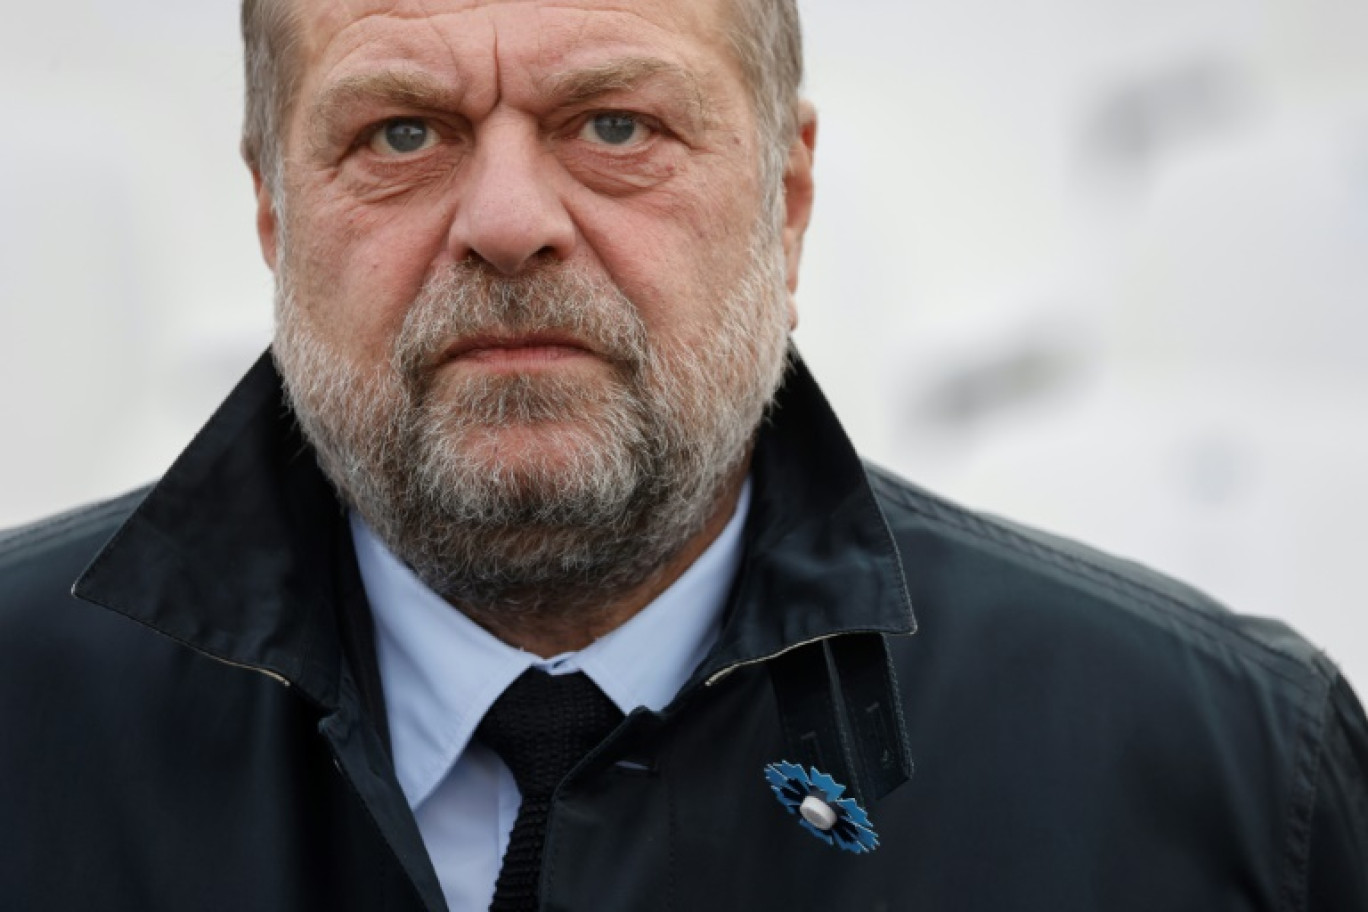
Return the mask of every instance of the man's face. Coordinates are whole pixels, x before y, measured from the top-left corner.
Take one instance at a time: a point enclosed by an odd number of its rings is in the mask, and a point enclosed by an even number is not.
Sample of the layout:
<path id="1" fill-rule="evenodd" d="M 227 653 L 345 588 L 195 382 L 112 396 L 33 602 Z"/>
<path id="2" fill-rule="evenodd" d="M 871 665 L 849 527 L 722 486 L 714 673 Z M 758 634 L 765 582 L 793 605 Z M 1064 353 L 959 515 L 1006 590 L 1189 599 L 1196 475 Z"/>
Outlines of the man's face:
<path id="1" fill-rule="evenodd" d="M 786 328 L 785 263 L 793 264 L 807 213 L 806 173 L 796 177 L 787 214 L 764 212 L 755 120 L 747 88 L 726 40 L 723 0 L 586 0 L 559 3 L 462 0 L 410 3 L 299 1 L 302 15 L 301 86 L 285 131 L 284 195 L 278 220 L 263 189 L 262 240 L 283 292 L 277 352 L 297 407 L 335 480 L 401 555 L 420 567 L 423 532 L 398 527 L 437 522 L 433 515 L 395 519 L 379 501 L 435 499 L 449 521 L 477 525 L 481 550 L 489 551 L 495 527 L 515 528 L 508 549 L 564 566 L 568 557 L 546 543 L 558 530 L 583 541 L 587 526 L 616 526 L 619 539 L 657 536 L 631 511 L 682 509 L 660 485 L 693 489 L 694 532 L 745 452 L 720 453 L 712 467 L 699 467 L 701 451 L 743 448 L 778 377 Z M 468 558 L 445 573 L 428 567 L 428 581 L 471 599 L 451 577 L 472 573 Z M 374 497 L 355 489 L 372 483 L 340 477 L 367 460 L 383 478 Z M 669 459 L 690 464 L 671 477 Z"/>

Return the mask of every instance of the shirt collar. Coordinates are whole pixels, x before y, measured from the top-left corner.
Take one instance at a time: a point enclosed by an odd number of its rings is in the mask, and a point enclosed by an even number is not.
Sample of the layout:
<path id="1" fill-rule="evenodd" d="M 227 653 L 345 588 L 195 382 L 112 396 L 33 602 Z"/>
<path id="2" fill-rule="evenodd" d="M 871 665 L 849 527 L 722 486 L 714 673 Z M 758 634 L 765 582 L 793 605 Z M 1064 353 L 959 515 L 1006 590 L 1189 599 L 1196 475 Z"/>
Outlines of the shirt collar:
<path id="1" fill-rule="evenodd" d="M 581 650 L 545 659 L 508 645 L 470 620 L 422 583 L 409 568 L 393 555 L 355 513 L 350 514 L 350 527 L 363 584 L 375 618 L 376 647 L 397 777 L 412 809 L 422 804 L 460 757 L 485 713 L 507 686 L 529 667 L 538 666 L 556 675 L 583 670 L 626 715 L 639 707 L 660 712 L 676 695 L 716 642 L 726 600 L 742 555 L 742 535 L 751 498 L 751 482 L 745 482 L 735 512 L 721 534 L 675 582 L 628 622 Z"/>

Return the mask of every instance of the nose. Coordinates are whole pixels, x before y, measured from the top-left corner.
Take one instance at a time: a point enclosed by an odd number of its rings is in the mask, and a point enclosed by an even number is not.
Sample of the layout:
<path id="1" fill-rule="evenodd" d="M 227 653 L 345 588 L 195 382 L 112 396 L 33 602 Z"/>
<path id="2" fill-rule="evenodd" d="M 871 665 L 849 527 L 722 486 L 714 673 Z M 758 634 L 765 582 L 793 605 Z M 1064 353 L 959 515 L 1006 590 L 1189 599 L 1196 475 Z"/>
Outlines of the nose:
<path id="1" fill-rule="evenodd" d="M 553 183 L 555 172 L 533 126 L 513 122 L 489 124 L 478 138 L 464 180 L 460 183 L 458 208 L 451 227 L 450 248 L 457 262 L 476 257 L 506 276 L 516 274 L 533 261 L 543 257 L 566 260 L 574 249 L 576 228 Z"/>

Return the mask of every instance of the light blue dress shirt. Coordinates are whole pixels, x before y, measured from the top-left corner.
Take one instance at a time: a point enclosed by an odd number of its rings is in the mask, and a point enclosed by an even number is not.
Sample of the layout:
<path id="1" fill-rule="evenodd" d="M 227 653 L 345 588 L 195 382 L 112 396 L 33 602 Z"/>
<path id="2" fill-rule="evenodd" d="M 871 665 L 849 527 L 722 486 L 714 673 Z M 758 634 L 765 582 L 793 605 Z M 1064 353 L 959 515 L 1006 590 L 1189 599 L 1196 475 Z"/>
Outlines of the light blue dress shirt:
<path id="1" fill-rule="evenodd" d="M 363 584 L 374 615 L 376 648 L 398 781 L 413 811 L 452 912 L 486 912 L 491 902 L 501 861 L 521 800 L 511 773 L 493 751 L 470 739 L 495 699 L 527 668 L 535 666 L 556 674 L 584 671 L 626 715 L 640 706 L 657 711 L 668 705 L 717 639 L 725 601 L 741 557 L 742 530 L 751 500 L 748 480 L 731 520 L 710 547 L 664 592 L 629 621 L 580 651 L 544 659 L 501 642 L 435 594 L 389 551 L 354 512 L 349 519 Z"/>

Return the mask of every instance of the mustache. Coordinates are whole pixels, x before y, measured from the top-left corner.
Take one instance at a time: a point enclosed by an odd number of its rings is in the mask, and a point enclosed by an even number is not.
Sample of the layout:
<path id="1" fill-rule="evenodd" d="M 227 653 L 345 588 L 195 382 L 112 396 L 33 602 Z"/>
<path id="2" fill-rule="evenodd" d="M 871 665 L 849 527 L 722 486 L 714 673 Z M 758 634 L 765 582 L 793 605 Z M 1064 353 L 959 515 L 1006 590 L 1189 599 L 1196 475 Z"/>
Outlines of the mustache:
<path id="1" fill-rule="evenodd" d="M 580 268 L 557 264 L 542 265 L 513 277 L 502 275 L 475 261 L 449 265 L 433 273 L 424 283 L 409 310 L 394 343 L 393 367 L 406 381 L 419 383 L 437 369 L 452 349 L 474 340 L 531 336 L 558 337 L 572 341 L 628 371 L 638 371 L 649 357 L 648 333 L 636 306 L 613 282 Z"/>

